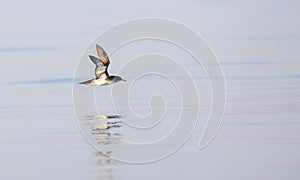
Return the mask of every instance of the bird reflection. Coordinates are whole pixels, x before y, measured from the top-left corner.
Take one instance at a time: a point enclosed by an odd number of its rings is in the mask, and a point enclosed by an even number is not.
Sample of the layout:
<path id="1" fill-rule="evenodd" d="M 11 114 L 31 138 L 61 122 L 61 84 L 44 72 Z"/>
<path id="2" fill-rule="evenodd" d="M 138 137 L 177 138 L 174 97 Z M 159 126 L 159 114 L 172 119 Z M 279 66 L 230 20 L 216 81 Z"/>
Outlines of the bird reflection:
<path id="1" fill-rule="evenodd" d="M 89 120 L 93 120 L 108 119 L 119 119 L 124 117 L 120 115 L 98 115 L 90 116 L 92 115 L 88 115 L 84 117 L 86 118 L 84 119 Z"/>
<path id="2" fill-rule="evenodd" d="M 107 166 L 112 165 L 112 162 L 110 158 L 112 152 L 110 151 L 101 151 L 97 153 L 97 156 L 96 154 L 98 161 L 97 159 L 97 164 L 101 166 Z"/>
<path id="3" fill-rule="evenodd" d="M 94 131 L 99 131 L 106 130 L 112 128 L 121 127 L 121 122 L 100 122 L 95 125 L 97 126 L 92 129 Z"/>
<path id="4" fill-rule="evenodd" d="M 110 158 L 112 152 L 110 151 L 101 151 L 96 154 L 97 160 L 97 164 L 102 168 L 99 168 L 99 170 L 100 178 L 98 179 L 105 180 L 109 180 L 113 178 L 113 173 L 112 164 L 113 164 Z"/>
<path id="5" fill-rule="evenodd" d="M 109 151 L 103 152 L 104 151 L 100 152 L 102 151 L 98 152 L 98 155 L 101 156 L 106 157 L 110 157 L 112 152 L 113 151 Z"/>
<path id="6" fill-rule="evenodd" d="M 100 144 L 105 145 L 116 143 L 121 139 L 121 134 L 117 133 L 112 133 L 103 132 L 95 134 L 94 134 L 93 138 L 93 142 L 96 144 Z"/>
<path id="7" fill-rule="evenodd" d="M 98 179 L 105 180 L 109 180 L 113 178 L 113 171 L 112 166 L 114 161 L 111 158 L 112 152 L 110 148 L 112 144 L 117 144 L 122 138 L 122 134 L 117 131 L 121 128 L 123 123 L 120 119 L 123 117 L 120 115 L 90 115 L 83 118 L 82 117 L 80 122 L 84 132 L 85 132 L 89 140 L 100 149 L 104 149 L 107 151 L 98 151 L 96 155 L 97 163 L 99 166 L 99 170 L 100 178 Z"/>

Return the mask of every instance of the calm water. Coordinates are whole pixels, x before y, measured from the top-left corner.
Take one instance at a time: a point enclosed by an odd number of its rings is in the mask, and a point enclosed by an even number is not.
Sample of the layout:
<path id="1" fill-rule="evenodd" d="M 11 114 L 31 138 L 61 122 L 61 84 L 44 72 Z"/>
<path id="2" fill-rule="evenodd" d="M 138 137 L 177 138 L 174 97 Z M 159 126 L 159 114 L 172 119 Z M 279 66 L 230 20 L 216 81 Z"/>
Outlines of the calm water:
<path id="1" fill-rule="evenodd" d="M 103 180 L 118 179 L 214 179 L 300 179 L 300 172 L 300 111 L 300 69 L 299 53 L 296 47 L 299 47 L 299 25 L 292 19 L 300 15 L 295 7 L 296 1 L 277 2 L 272 6 L 265 0 L 257 10 L 255 3 L 240 4 L 236 2 L 217 1 L 212 3 L 192 1 L 178 6 L 190 9 L 182 18 L 177 15 L 166 2 L 164 10 L 159 10 L 158 15 L 177 19 L 190 25 L 206 37 L 216 52 L 224 71 L 227 87 L 227 106 L 222 125 L 214 141 L 205 150 L 198 150 L 197 146 L 205 121 L 208 116 L 209 98 L 209 88 L 202 72 L 194 77 L 199 89 L 202 106 L 200 118 L 194 133 L 187 143 L 180 149 L 169 157 L 152 163 L 136 165 L 117 162 L 108 157 L 115 152 L 110 150 L 110 145 L 124 139 L 148 133 L 136 134 L 121 121 L 127 116 L 102 120 L 93 116 L 114 114 L 111 105 L 111 101 L 107 94 L 109 87 L 97 87 L 95 95 L 100 114 L 89 114 L 85 117 L 80 117 L 83 130 L 87 132 L 95 142 L 106 150 L 100 153 L 91 147 L 82 134 L 75 119 L 72 101 L 73 72 L 82 51 L 95 34 L 115 23 L 132 17 L 153 16 L 156 8 L 152 5 L 147 6 L 141 5 L 141 10 L 131 12 L 124 18 L 122 4 L 116 7 L 108 3 L 100 4 L 96 1 L 85 4 L 75 4 L 69 14 L 65 14 L 64 8 L 51 3 L 41 4 L 30 2 L 21 9 L 13 7 L 13 3 L 2 3 L 0 17 L 11 17 L 11 21 L 6 21 L 0 35 L 3 40 L 0 44 L 1 77 L 0 88 L 0 123 L 0 179 L 99 179 Z M 133 107 L 142 115 L 149 112 L 145 95 L 149 87 L 141 85 L 131 98 Z M 111 72 L 117 72 L 119 68 L 132 53 L 126 48 L 112 55 Z M 146 136 L 141 136 L 141 140 L 153 140 L 165 133 L 171 127 L 167 125 L 165 129 L 155 129 Z M 97 6 L 105 6 L 102 12 L 108 14 L 108 19 L 101 20 L 103 24 L 95 24 L 95 16 L 99 16 Z M 100 122 L 108 122 L 111 128 L 107 130 L 100 129 Z M 210 22 L 220 21 L 222 17 L 228 18 L 228 26 L 224 26 L 223 21 L 214 25 Z M 163 83 L 157 78 L 149 77 L 146 81 L 156 84 Z M 177 112 L 176 105 L 167 111 L 171 114 L 169 121 Z M 36 12 L 31 12 L 30 4 L 41 8 Z M 193 64 L 186 64 L 191 72 L 196 73 L 198 69 L 193 69 Z M 245 9 L 250 9 L 259 13 L 246 14 Z M 192 12 L 197 13 L 199 21 L 192 17 Z M 58 8 L 56 14 L 51 13 L 51 8 Z M 143 52 L 144 46 L 141 47 L 136 54 Z M 115 8 L 116 14 L 111 13 L 110 8 Z M 127 83 L 131 83 L 132 77 L 127 77 Z M 25 13 L 23 22 L 18 18 Z M 146 48 L 153 47 L 150 41 Z M 216 29 L 225 28 L 221 33 Z M 157 47 L 149 51 L 159 51 Z M 20 25 L 11 25 L 7 22 L 15 23 Z M 174 56 L 185 57 L 175 53 Z M 74 15 L 78 21 L 72 20 Z M 91 77 L 93 76 L 91 63 Z M 68 7 L 67 3 L 61 5 Z M 261 13 L 262 18 L 256 14 Z M 40 18 L 35 13 L 40 13 Z"/>

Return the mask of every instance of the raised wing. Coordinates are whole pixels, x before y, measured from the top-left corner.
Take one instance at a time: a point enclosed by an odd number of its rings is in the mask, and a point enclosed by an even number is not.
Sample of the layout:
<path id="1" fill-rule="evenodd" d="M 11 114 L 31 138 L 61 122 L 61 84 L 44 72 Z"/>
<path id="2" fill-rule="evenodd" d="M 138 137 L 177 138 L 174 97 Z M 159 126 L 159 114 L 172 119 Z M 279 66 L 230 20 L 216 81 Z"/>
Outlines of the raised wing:
<path id="1" fill-rule="evenodd" d="M 109 76 L 107 71 L 107 67 L 109 66 L 106 65 L 99 59 L 98 58 L 91 55 L 89 55 L 90 58 L 92 62 L 96 65 L 95 72 L 96 79 L 105 78 Z"/>
<path id="2" fill-rule="evenodd" d="M 104 65 L 108 66 L 110 63 L 109 59 L 106 53 L 102 47 L 100 45 L 96 44 L 96 48 L 99 59 L 103 62 Z"/>

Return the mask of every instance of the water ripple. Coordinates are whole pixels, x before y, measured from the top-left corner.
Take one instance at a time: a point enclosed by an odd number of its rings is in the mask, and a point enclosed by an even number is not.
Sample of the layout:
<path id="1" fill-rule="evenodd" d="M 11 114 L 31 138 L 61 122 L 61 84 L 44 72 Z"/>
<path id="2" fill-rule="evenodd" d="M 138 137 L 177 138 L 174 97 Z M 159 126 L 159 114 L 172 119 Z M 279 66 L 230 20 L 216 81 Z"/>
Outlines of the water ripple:
<path id="1" fill-rule="evenodd" d="M 10 47 L 6 48 L 0 48 L 0 52 L 8 53 L 23 52 L 27 52 L 31 51 L 29 52 L 36 51 L 45 51 L 54 50 L 58 50 L 58 48 L 52 47 Z"/>

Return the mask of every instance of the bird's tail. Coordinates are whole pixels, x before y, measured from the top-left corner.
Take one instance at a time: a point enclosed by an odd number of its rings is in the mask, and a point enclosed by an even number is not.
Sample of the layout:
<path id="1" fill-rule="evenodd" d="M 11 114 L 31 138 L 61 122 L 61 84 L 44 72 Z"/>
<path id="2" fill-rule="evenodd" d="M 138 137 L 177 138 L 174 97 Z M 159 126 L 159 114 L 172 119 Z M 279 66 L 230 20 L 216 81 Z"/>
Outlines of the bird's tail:
<path id="1" fill-rule="evenodd" d="M 81 82 L 78 82 L 78 84 L 83 84 L 87 85 L 88 84 L 92 84 L 90 83 L 94 80 L 92 79 L 90 80 L 85 81 Z"/>

